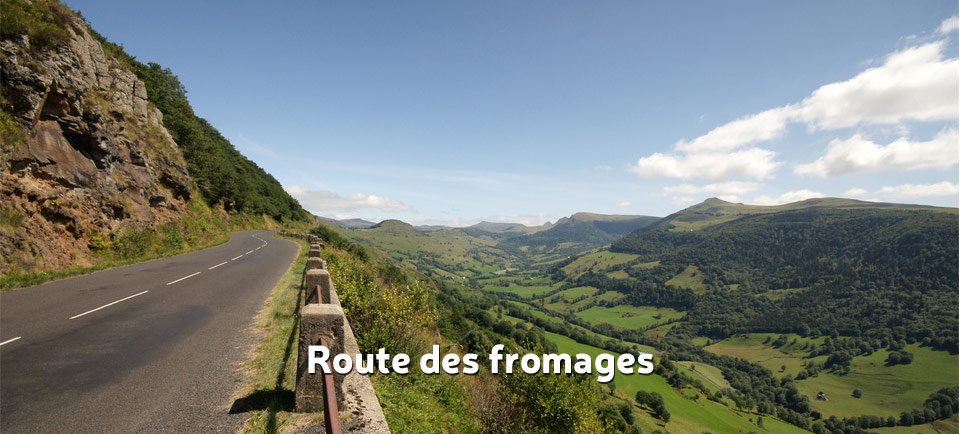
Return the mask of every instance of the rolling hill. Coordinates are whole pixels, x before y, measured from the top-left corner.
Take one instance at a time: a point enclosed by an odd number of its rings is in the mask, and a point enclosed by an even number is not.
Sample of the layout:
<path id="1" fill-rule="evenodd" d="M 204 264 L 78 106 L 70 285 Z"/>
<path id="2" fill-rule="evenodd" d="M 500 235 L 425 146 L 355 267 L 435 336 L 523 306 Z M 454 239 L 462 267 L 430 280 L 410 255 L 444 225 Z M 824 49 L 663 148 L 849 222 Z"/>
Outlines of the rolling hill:
<path id="1" fill-rule="evenodd" d="M 498 243 L 497 247 L 506 250 L 537 254 L 551 254 L 564 255 L 577 253 L 606 245 L 631 232 L 659 220 L 655 217 L 644 216 L 606 215 L 587 213 L 576 213 L 569 217 L 562 218 L 548 229 L 531 234 L 509 238 Z"/>

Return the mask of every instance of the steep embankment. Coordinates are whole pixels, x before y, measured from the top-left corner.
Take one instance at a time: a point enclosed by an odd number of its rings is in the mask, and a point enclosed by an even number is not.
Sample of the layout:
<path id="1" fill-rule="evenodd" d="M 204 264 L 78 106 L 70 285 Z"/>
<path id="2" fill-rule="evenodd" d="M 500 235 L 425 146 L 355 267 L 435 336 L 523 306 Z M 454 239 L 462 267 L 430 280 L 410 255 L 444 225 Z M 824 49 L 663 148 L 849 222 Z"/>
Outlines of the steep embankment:
<path id="1" fill-rule="evenodd" d="M 176 218 L 186 210 L 191 193 L 187 164 L 164 125 L 160 111 L 148 102 L 146 88 L 134 73 L 107 58 L 100 44 L 88 33 L 85 23 L 60 4 L 39 2 L 33 5 L 3 4 L 3 39 L 0 43 L 0 64 L 2 68 L 3 146 L 0 156 L 0 196 L 4 198 L 0 256 L 7 258 L 0 271 L 28 271 L 84 264 L 90 241 L 96 233 L 111 233 L 123 224 L 142 228 Z M 24 22 L 20 27 L 11 23 L 17 18 Z"/>
<path id="2" fill-rule="evenodd" d="M 156 65 L 143 65 L 91 29 L 84 20 L 60 2 L 11 0 L 2 2 L 0 30 L 0 69 L 2 73 L 0 111 L 0 258 L 0 277 L 146 257 L 210 243 L 235 226 L 263 226 L 261 214 L 279 220 L 305 220 L 308 214 L 286 193 L 275 179 L 240 154 L 211 125 L 194 114 L 185 97 L 185 89 L 171 72 Z"/>

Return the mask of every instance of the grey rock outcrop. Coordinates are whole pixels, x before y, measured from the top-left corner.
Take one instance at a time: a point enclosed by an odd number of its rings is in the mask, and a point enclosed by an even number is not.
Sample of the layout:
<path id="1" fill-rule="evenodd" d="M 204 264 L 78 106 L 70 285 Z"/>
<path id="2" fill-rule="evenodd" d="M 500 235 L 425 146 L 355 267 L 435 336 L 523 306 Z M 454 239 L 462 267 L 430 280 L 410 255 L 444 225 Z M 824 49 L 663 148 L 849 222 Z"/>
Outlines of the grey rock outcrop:
<path id="1" fill-rule="evenodd" d="M 183 155 L 163 125 L 161 112 L 148 101 L 145 85 L 124 63 L 106 54 L 99 41 L 91 35 L 81 18 L 74 18 L 68 26 L 69 42 L 50 50 L 32 46 L 29 36 L 23 35 L 0 40 L 0 86 L 4 111 L 25 131 L 26 140 L 3 136 L 0 156 L 0 236 L 0 275 L 90 264 L 89 244 L 91 235 L 109 233 L 122 228 L 147 228 L 181 216 L 186 211 L 191 193 L 191 181 Z"/>

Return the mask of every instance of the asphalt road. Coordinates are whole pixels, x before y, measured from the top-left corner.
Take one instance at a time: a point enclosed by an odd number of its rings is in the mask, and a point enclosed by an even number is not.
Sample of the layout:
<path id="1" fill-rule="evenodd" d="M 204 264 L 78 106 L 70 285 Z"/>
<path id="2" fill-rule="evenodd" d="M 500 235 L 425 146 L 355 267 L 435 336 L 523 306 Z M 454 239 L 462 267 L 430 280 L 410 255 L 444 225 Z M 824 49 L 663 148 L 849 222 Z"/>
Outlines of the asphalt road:
<path id="1" fill-rule="evenodd" d="M 241 378 L 237 364 L 244 361 L 253 339 L 249 329 L 268 295 L 295 259 L 299 248 L 294 242 L 273 238 L 271 231 L 232 233 L 229 243 L 197 252 L 100 272 L 0 294 L 0 432 L 11 433 L 75 432 L 85 433 L 140 432 L 235 432 L 247 416 L 241 414 L 229 415 L 233 394 Z"/>

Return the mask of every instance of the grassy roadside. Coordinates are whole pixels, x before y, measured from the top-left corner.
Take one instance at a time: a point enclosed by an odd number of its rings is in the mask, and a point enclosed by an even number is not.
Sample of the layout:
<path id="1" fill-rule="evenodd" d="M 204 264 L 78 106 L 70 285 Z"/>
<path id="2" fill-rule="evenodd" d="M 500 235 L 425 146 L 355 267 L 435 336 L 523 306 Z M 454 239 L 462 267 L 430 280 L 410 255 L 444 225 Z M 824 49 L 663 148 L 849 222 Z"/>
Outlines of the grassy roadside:
<path id="1" fill-rule="evenodd" d="M 247 433 L 270 433 L 283 432 L 306 423 L 320 422 L 317 415 L 294 413 L 299 313 L 302 302 L 304 272 L 309 246 L 306 241 L 284 238 L 296 242 L 301 246 L 298 257 L 272 292 L 256 319 L 254 328 L 259 340 L 241 367 L 246 379 L 235 394 L 236 399 L 231 412 L 248 412 L 249 416 L 241 431 Z"/>
<path id="2" fill-rule="evenodd" d="M 230 232 L 261 229 L 276 229 L 286 226 L 297 225 L 302 226 L 306 223 L 292 222 L 280 223 L 268 217 L 249 214 L 235 214 L 225 217 L 222 212 L 205 204 L 202 200 L 194 200 L 188 206 L 188 211 L 178 220 L 172 220 L 158 225 L 154 228 L 140 228 L 122 227 L 111 233 L 100 233 L 94 230 L 87 234 L 90 251 L 82 254 L 92 265 L 25 273 L 15 267 L 0 277 L 0 292 L 33 286 L 51 281 L 88 274 L 103 270 L 185 254 L 222 244 L 228 241 Z M 0 261 L 10 262 L 11 258 L 0 258 Z M 0 224 L 0 237 L 5 232 Z M 194 189 L 194 194 L 200 193 Z"/>
<path id="3" fill-rule="evenodd" d="M 99 271 L 181 255 L 201 250 L 223 244 L 230 240 L 228 234 L 224 233 L 219 235 L 214 241 L 205 244 L 148 256 L 101 263 L 96 265 L 84 267 L 76 267 L 67 269 L 43 271 L 38 273 L 13 275 L 0 277 L 0 292 L 35 286 L 52 281 L 89 274 Z"/>

